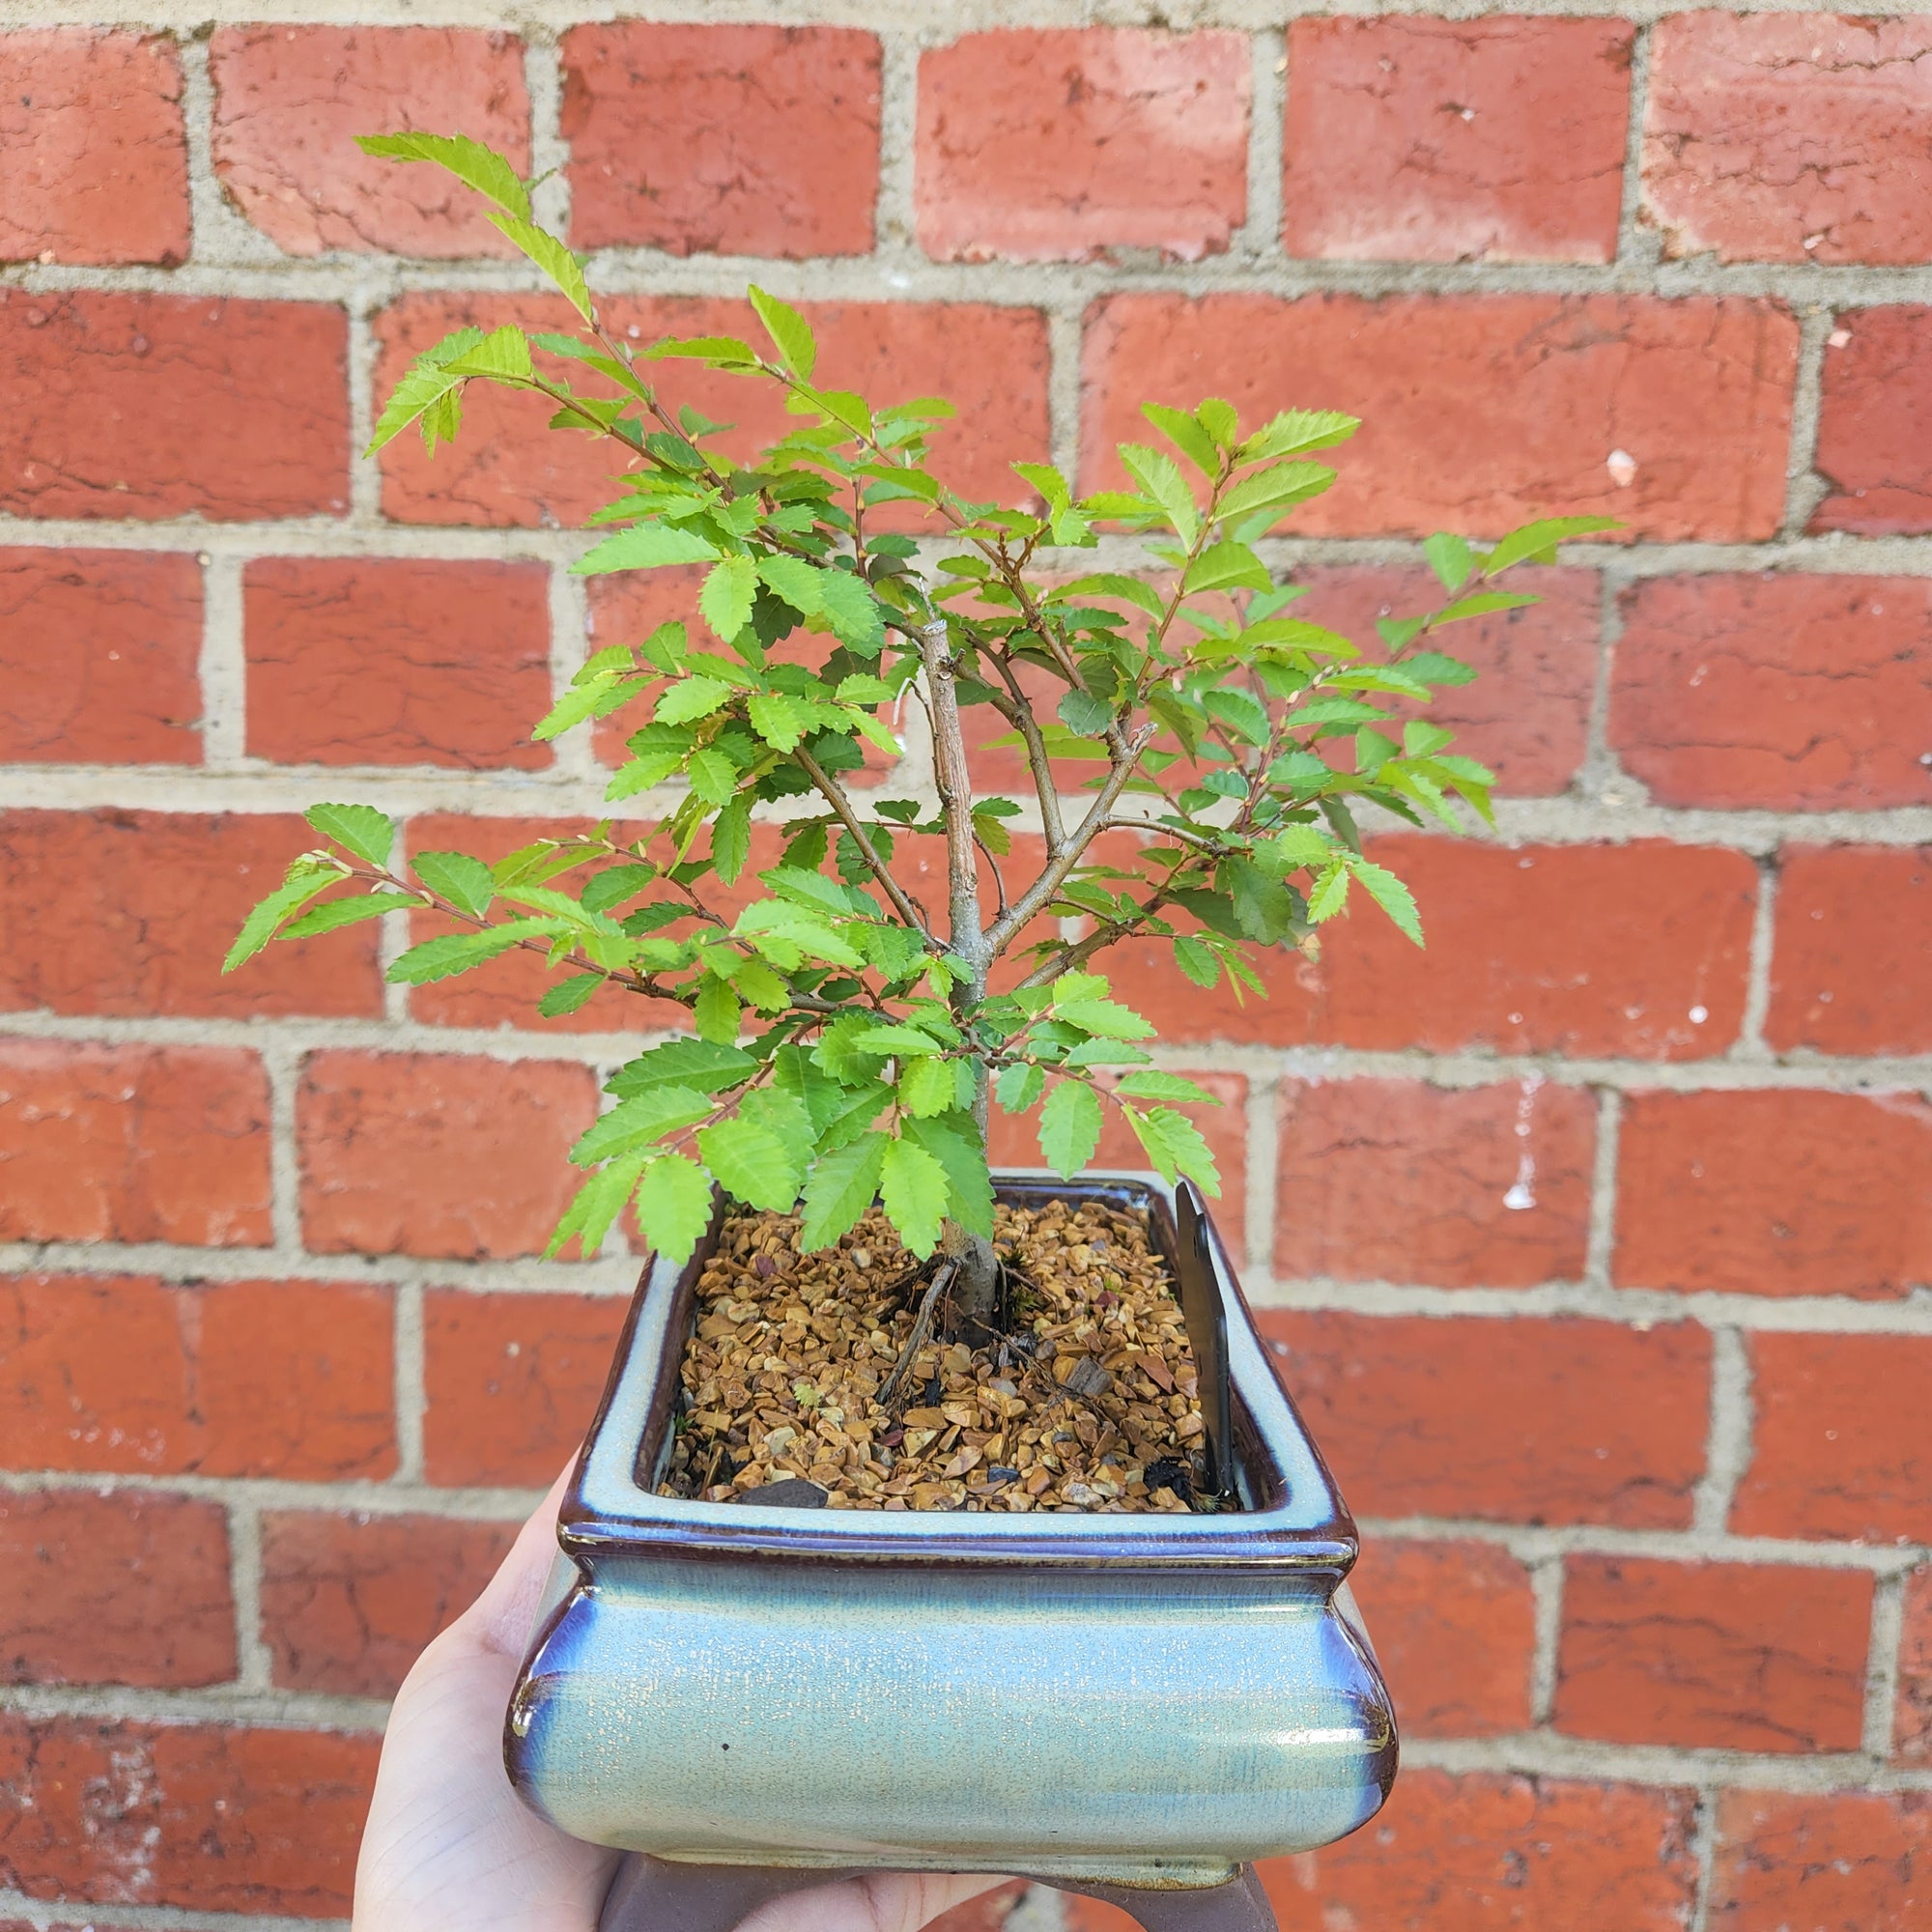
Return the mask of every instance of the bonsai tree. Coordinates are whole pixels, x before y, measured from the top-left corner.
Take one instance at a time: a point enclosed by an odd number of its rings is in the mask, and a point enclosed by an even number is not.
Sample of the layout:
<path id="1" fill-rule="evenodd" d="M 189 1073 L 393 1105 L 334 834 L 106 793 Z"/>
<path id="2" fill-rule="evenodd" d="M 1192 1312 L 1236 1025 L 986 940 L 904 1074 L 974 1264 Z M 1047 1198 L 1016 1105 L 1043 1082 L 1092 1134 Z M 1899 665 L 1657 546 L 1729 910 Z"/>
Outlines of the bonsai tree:
<path id="1" fill-rule="evenodd" d="M 1606 519 L 1535 522 L 1484 552 L 1448 533 L 1424 545 L 1446 598 L 1434 611 L 1380 623 L 1375 649 L 1304 619 L 1253 543 L 1336 480 L 1316 457 L 1357 429 L 1350 415 L 1295 409 L 1245 426 L 1226 402 L 1144 407 L 1153 440 L 1118 446 L 1126 487 L 1081 496 L 1053 465 L 1016 461 L 1010 500 L 968 501 L 942 480 L 932 450 L 952 407 L 930 397 L 881 404 L 819 382 L 814 335 L 797 310 L 754 286 L 749 293 L 765 343 L 715 335 L 635 347 L 602 326 L 580 261 L 533 221 L 527 188 L 503 158 L 464 138 L 407 133 L 363 140 L 369 154 L 442 165 L 488 200 L 490 218 L 554 281 L 580 320 L 571 333 L 458 329 L 414 362 L 381 413 L 370 454 L 414 425 L 430 451 L 456 437 L 472 382 L 526 392 L 562 431 L 607 440 L 621 474 L 579 574 L 705 566 L 689 617 L 592 654 L 533 735 L 543 740 L 625 709 L 640 721 L 606 796 L 643 811 L 488 863 L 457 850 L 395 858 L 396 826 L 366 804 L 320 804 L 308 818 L 323 839 L 251 913 L 226 961 L 395 911 L 436 910 L 453 927 L 404 952 L 389 979 L 421 985 L 532 952 L 556 975 L 538 1010 L 565 1015 L 608 983 L 686 1014 L 689 1033 L 640 1052 L 609 1081 L 615 1101 L 571 1151 L 587 1175 L 550 1244 L 595 1252 L 627 1201 L 658 1254 L 682 1261 L 710 1221 L 714 1185 L 754 1209 L 803 1210 L 802 1247 L 832 1244 L 877 1201 L 908 1249 L 948 1284 L 954 1325 L 988 1321 L 998 1285 L 986 1141 L 989 1103 L 1035 1120 L 1045 1165 L 1071 1178 L 1094 1155 L 1106 1107 L 1122 1113 L 1155 1170 L 1219 1192 L 1212 1155 L 1180 1104 L 1213 1097 L 1148 1054 L 1154 1029 L 1093 968 L 1122 940 L 1156 942 L 1195 985 L 1264 993 L 1254 949 L 1314 949 L 1321 926 L 1364 905 L 1422 943 L 1410 892 L 1361 846 L 1363 807 L 1413 823 L 1490 817 L 1490 774 L 1425 715 L 1433 695 L 1475 674 L 1434 643 L 1446 625 L 1535 601 L 1493 581 Z M 781 391 L 793 427 L 754 455 L 675 392 L 675 368 L 689 361 Z M 853 783 L 866 745 L 900 752 L 890 718 L 913 718 L 931 745 L 925 796 L 878 796 Z M 995 741 L 1023 752 L 1033 798 L 975 797 L 966 718 L 977 711 Z M 1147 570 L 1074 568 L 1104 528 L 1139 537 Z M 782 850 L 733 916 L 719 901 L 745 882 L 758 821 L 776 827 Z M 922 840 L 944 852 L 944 900 L 915 892 L 902 858 Z M 1037 858 L 1020 867 L 1012 821 L 1031 811 Z"/>

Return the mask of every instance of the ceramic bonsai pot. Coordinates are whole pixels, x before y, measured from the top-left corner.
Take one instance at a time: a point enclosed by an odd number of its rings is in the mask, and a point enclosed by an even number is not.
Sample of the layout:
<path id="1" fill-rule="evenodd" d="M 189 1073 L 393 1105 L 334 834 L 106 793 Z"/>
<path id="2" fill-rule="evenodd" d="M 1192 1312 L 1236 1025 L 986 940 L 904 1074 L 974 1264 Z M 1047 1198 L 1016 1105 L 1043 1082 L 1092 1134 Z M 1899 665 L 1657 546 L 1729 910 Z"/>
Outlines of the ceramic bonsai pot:
<path id="1" fill-rule="evenodd" d="M 1185 1516 L 794 1510 L 658 1496 L 697 1280 L 719 1223 L 682 1269 L 657 1265 L 639 1286 L 602 1404 L 558 1518 L 560 1555 L 507 1717 L 505 1759 L 520 1794 L 569 1834 L 646 1854 L 617 1890 L 657 1891 L 657 1922 L 707 1923 L 689 1866 L 752 1868 L 707 1918 L 725 1926 L 763 1895 L 859 1868 L 1023 1873 L 1070 1889 L 1158 1889 L 1174 1906 L 1236 1880 L 1248 1861 L 1318 1848 L 1359 1827 L 1381 1805 L 1397 1768 L 1395 1718 L 1346 1580 L 1358 1549 L 1353 1526 L 1309 1435 L 1271 1370 L 1220 1239 L 1190 1184 L 1170 1190 L 1152 1176 L 995 1176 L 999 1198 L 1022 1204 L 1058 1196 L 1144 1208 L 1180 1287 L 1218 1480 L 1238 1507 Z"/>

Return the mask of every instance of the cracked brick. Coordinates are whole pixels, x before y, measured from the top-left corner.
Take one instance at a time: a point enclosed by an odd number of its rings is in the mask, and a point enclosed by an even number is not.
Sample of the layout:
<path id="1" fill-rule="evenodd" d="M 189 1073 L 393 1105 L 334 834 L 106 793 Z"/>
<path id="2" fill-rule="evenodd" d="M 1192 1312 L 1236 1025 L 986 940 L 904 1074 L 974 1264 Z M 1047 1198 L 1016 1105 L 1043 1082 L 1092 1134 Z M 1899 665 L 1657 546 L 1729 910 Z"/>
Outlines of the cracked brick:
<path id="1" fill-rule="evenodd" d="M 1829 488 L 1811 516 L 1811 529 L 1868 536 L 1932 531 L 1932 307 L 1899 303 L 1845 312 L 1827 344 L 1814 465 Z"/>
<path id="2" fill-rule="evenodd" d="M 1780 856 L 1766 1038 L 1778 1051 L 1805 1048 L 1832 1054 L 1932 1053 L 1932 1004 L 1925 999 L 1924 977 L 1932 952 L 1932 846 L 1846 845 L 1785 847 Z"/>
<path id="3" fill-rule="evenodd" d="M 1911 1932 L 1924 1922 L 1932 1892 L 1926 1874 L 1932 1862 L 1932 1794 L 1912 1791 L 1882 1793 L 1789 1793 L 1732 1789 L 1719 1795 L 1709 1923 L 1713 1932 Z"/>

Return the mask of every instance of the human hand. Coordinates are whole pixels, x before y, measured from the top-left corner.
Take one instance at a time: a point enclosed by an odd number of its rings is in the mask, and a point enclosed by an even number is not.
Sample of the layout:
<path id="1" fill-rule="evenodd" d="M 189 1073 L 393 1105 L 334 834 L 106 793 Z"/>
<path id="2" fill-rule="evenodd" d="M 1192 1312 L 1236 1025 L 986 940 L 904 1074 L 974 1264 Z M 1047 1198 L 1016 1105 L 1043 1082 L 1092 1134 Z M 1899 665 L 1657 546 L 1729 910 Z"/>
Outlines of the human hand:
<path id="1" fill-rule="evenodd" d="M 352 1932 L 596 1932 L 601 1907 L 622 1854 L 570 1839 L 524 1804 L 509 1783 L 500 1753 L 504 1715 L 556 1547 L 554 1527 L 566 1478 L 559 1478 L 474 1605 L 422 1653 L 397 1696 L 388 1724 L 356 1874 Z M 747 1917 L 744 1932 L 914 1932 L 942 1912 L 1005 1881 L 997 1875 L 877 1874 L 823 1886 L 770 1902 Z"/>

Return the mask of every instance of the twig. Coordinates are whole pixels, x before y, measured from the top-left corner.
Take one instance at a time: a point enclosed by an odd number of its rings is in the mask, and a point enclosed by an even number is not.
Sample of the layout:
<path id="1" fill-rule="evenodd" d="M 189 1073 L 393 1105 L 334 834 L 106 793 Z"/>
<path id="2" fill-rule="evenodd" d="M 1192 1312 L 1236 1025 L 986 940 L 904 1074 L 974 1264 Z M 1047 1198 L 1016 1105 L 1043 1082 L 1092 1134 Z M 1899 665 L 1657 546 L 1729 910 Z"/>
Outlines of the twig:
<path id="1" fill-rule="evenodd" d="M 910 1335 L 893 1369 L 881 1386 L 875 1399 L 881 1406 L 889 1406 L 898 1400 L 900 1389 L 928 1332 L 933 1312 L 938 1300 L 957 1272 L 957 1264 L 947 1260 L 938 1266 L 918 1309 Z"/>

